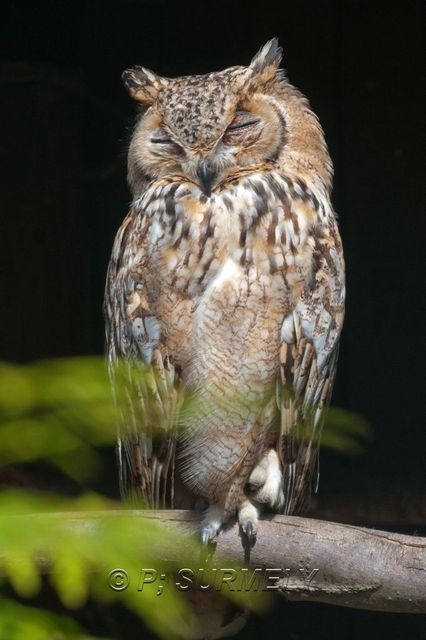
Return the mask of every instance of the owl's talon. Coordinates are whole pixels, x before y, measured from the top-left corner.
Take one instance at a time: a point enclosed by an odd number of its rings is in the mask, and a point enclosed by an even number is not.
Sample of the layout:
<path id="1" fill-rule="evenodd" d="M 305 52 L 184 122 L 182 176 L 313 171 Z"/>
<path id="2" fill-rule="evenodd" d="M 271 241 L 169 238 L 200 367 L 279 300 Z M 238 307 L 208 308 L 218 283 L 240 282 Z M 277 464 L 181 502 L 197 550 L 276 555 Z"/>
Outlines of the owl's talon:
<path id="1" fill-rule="evenodd" d="M 213 505 L 208 508 L 201 526 L 201 540 L 203 545 L 206 546 L 215 541 L 219 533 L 222 526 L 223 516 L 223 508 L 217 505 Z"/>
<path id="2" fill-rule="evenodd" d="M 251 547 L 252 546 L 253 546 L 256 540 L 257 531 L 255 527 L 255 526 L 251 520 L 250 520 L 245 523 L 244 527 L 242 527 L 244 533 Z"/>
<path id="3" fill-rule="evenodd" d="M 201 533 L 201 540 L 203 545 L 205 546 L 208 544 L 209 540 L 208 533 L 206 530 L 202 530 Z"/>
<path id="4" fill-rule="evenodd" d="M 248 500 L 244 500 L 241 504 L 238 511 L 238 518 L 241 530 L 249 543 L 250 546 L 253 546 L 255 542 L 257 533 L 258 511 L 256 507 Z"/>
<path id="5" fill-rule="evenodd" d="M 217 536 L 217 532 L 212 532 L 209 526 L 202 528 L 201 533 L 201 539 L 203 546 L 207 546 L 215 540 Z"/>
<path id="6" fill-rule="evenodd" d="M 200 561 L 203 564 L 209 564 L 214 554 L 216 544 L 215 543 L 218 534 L 217 530 L 208 525 L 201 527 L 201 538 Z"/>

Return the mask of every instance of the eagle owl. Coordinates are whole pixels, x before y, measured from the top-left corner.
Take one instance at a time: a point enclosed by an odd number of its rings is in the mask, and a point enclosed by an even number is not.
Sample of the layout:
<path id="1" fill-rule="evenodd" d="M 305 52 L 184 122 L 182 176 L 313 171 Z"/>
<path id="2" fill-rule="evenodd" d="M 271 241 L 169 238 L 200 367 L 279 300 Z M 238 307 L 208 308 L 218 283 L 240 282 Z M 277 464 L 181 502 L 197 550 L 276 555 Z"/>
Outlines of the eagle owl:
<path id="1" fill-rule="evenodd" d="M 127 403 L 122 411 L 117 450 L 122 494 L 150 507 L 206 505 L 201 534 L 204 542 L 214 539 L 231 516 L 237 515 L 242 530 L 253 543 L 261 509 L 295 513 L 302 505 L 317 474 L 317 449 L 323 409 L 330 399 L 336 367 L 339 339 L 344 313 L 344 264 L 340 237 L 330 199 L 332 167 L 320 125 L 303 95 L 289 83 L 280 66 L 282 50 L 274 38 L 259 51 L 248 67 L 237 66 L 209 74 L 174 78 L 161 77 L 144 67 L 135 67 L 122 74 L 129 95 L 142 106 L 131 140 L 128 157 L 128 178 L 133 197 L 131 208 L 116 236 L 107 278 L 105 309 L 110 369 L 114 377 L 115 363 L 122 359 L 129 365 L 125 379 Z"/>

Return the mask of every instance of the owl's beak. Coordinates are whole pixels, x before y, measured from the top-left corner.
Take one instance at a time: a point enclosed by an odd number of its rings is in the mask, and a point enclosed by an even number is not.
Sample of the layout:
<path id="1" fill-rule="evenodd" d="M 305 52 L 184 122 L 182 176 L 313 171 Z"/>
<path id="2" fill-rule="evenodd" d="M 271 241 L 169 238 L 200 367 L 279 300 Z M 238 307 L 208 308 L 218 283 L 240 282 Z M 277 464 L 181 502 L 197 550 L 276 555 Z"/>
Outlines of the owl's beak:
<path id="1" fill-rule="evenodd" d="M 198 166 L 198 174 L 201 184 L 202 190 L 207 197 L 211 197 L 212 186 L 216 173 L 207 160 L 201 160 Z"/>

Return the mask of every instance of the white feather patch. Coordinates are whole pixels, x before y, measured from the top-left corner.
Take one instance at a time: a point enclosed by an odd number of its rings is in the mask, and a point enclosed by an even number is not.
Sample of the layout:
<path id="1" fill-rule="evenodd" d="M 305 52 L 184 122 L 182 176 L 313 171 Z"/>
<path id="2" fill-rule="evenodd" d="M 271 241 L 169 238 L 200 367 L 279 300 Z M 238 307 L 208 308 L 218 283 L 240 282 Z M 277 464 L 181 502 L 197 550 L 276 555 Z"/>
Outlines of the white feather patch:
<path id="1" fill-rule="evenodd" d="M 242 274 L 242 270 L 240 266 L 236 264 L 234 260 L 229 257 L 225 262 L 223 266 L 217 275 L 211 283 L 209 288 L 214 289 L 218 289 L 222 287 L 224 283 L 231 282 L 236 282 Z"/>

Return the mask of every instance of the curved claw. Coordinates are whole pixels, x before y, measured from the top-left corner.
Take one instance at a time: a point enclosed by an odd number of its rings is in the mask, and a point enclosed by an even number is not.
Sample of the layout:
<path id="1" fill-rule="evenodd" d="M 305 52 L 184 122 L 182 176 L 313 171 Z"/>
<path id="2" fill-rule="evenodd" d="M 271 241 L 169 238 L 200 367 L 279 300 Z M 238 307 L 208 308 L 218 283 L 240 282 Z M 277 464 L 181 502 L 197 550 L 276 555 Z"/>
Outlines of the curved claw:
<path id="1" fill-rule="evenodd" d="M 201 540 L 203 545 L 206 546 L 210 543 L 212 539 L 211 536 L 211 531 L 206 527 L 201 530 Z"/>
<path id="2" fill-rule="evenodd" d="M 256 538 L 258 522 L 258 510 L 249 499 L 244 499 L 240 504 L 238 510 L 238 518 L 241 532 L 244 534 L 246 541 L 250 546 L 254 545 Z"/>
<path id="3" fill-rule="evenodd" d="M 223 518 L 223 509 L 218 505 L 210 505 L 201 524 L 201 538 L 202 544 L 206 546 L 215 541 L 221 529 Z"/>
<path id="4" fill-rule="evenodd" d="M 201 541 L 202 545 L 200 551 L 200 562 L 208 564 L 213 556 L 216 545 L 215 540 L 217 537 L 217 531 L 209 525 L 206 525 L 202 527 L 200 532 L 201 536 Z"/>
<path id="5" fill-rule="evenodd" d="M 257 531 L 256 530 L 255 526 L 251 520 L 248 520 L 245 524 L 243 528 L 243 531 L 247 539 L 251 546 L 253 546 L 256 540 Z"/>

